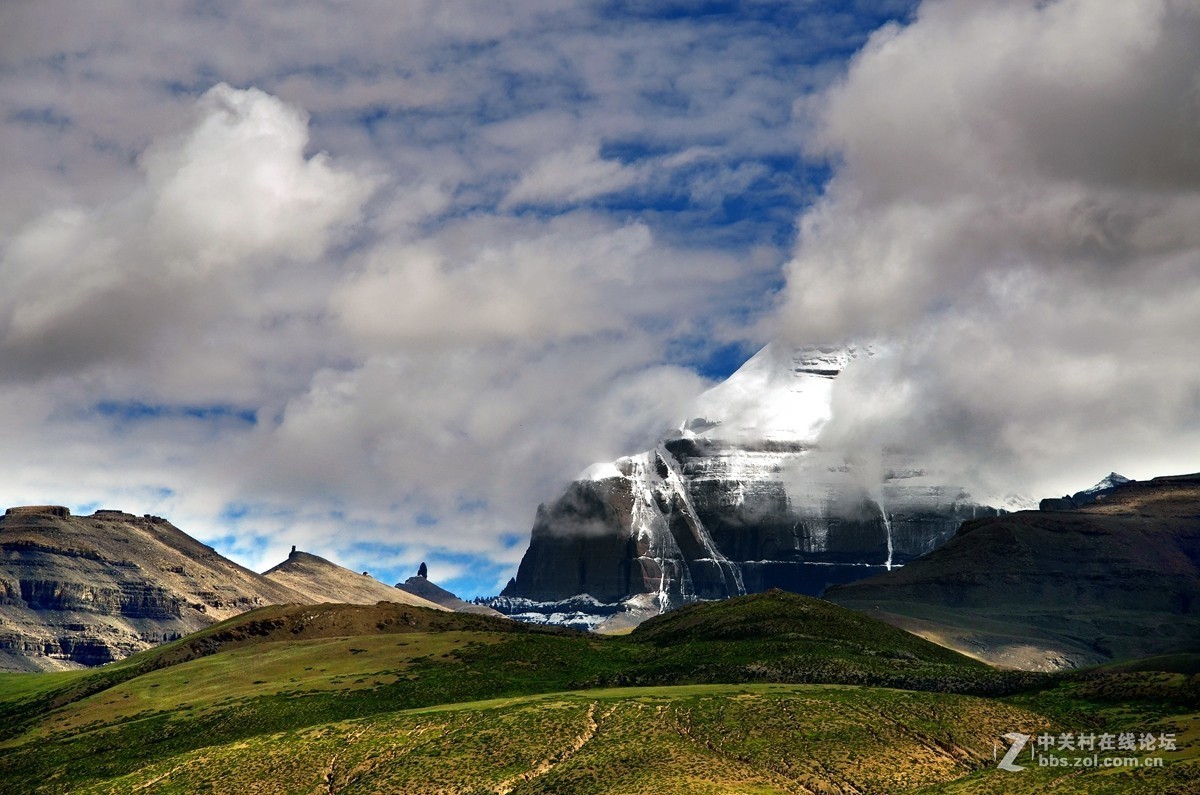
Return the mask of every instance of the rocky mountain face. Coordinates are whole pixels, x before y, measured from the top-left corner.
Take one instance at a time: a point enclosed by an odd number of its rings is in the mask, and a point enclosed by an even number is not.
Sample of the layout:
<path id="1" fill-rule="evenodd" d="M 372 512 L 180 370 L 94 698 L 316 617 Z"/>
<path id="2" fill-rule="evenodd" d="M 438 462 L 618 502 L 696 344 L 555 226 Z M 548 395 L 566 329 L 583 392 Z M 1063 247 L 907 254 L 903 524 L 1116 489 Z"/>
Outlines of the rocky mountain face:
<path id="1" fill-rule="evenodd" d="M 834 584 L 846 583 L 894 568 L 934 549 L 951 537 L 963 520 L 994 512 L 975 503 L 963 489 L 942 484 L 899 454 L 886 454 L 869 467 L 817 446 L 817 436 L 829 417 L 834 378 L 860 354 L 853 351 L 781 351 L 768 345 L 728 380 L 699 398 L 692 417 L 650 451 L 589 468 L 557 501 L 538 507 L 529 548 L 514 579 L 492 606 L 522 619 L 604 629 L 624 625 L 694 600 L 718 599 L 775 588 L 815 595 Z"/>
<path id="2" fill-rule="evenodd" d="M 0 670 L 45 670 L 97 665 L 129 655 L 265 604 L 308 601 L 302 594 L 232 562 L 160 518 L 103 509 L 87 517 L 73 516 L 62 506 L 33 506 L 9 509 L 0 520 Z"/>
<path id="3" fill-rule="evenodd" d="M 335 603 L 371 605 L 383 601 L 393 602 L 439 610 L 450 609 L 426 598 L 388 585 L 370 576 L 367 572 L 359 573 L 336 564 L 324 558 L 293 548 L 287 559 L 264 573 L 264 577 L 301 594 L 308 603 Z"/>
<path id="4" fill-rule="evenodd" d="M 1044 670 L 1150 655 L 1200 651 L 1200 474 L 1135 482 L 1113 477 L 1068 499 L 1042 502 L 1049 510 L 1025 511 L 969 522 L 944 546 L 904 568 L 827 591 L 826 597 L 997 665 Z"/>

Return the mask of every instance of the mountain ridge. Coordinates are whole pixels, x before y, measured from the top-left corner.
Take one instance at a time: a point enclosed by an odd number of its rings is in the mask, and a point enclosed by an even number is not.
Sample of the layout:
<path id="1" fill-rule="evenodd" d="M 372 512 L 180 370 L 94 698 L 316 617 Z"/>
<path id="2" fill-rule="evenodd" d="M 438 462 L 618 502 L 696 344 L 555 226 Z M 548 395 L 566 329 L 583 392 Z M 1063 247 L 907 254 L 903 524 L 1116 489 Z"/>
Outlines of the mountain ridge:
<path id="1" fill-rule="evenodd" d="M 500 616 L 504 614 L 489 607 L 465 601 L 454 594 L 430 581 L 426 576 L 416 575 L 396 584 L 395 588 L 412 595 L 456 612 L 472 613 L 484 615 Z"/>
<path id="2" fill-rule="evenodd" d="M 294 548 L 287 559 L 261 575 L 225 557 L 159 516 L 136 516 L 119 510 L 101 509 L 88 516 L 75 516 L 64 505 L 13 506 L 0 517 L 0 671 L 64 670 L 102 665 L 189 635 L 246 612 L 269 605 L 390 602 L 444 612 L 452 609 Z"/>
<path id="3" fill-rule="evenodd" d="M 1095 500 L 1075 507 L 1020 512 L 964 523 L 953 539 L 932 553 L 900 569 L 851 584 L 830 588 L 824 596 L 995 664 L 1046 669 L 1077 666 L 1141 656 L 1200 651 L 1200 475 L 1192 474 L 1118 483 Z"/>

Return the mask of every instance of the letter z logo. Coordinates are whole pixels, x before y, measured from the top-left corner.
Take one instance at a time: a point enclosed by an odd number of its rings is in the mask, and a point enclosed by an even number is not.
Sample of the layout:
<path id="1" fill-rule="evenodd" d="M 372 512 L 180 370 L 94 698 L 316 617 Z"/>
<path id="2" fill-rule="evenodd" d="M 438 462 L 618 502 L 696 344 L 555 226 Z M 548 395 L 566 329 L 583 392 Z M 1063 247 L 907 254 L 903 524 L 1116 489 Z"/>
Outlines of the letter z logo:
<path id="1" fill-rule="evenodd" d="M 1011 745 L 1009 749 L 998 763 L 998 768 L 1006 771 L 1017 772 L 1024 770 L 1024 766 L 1013 764 L 1030 739 L 1029 735 L 1014 732 L 1003 735 L 1003 739 L 1010 741 Z"/>

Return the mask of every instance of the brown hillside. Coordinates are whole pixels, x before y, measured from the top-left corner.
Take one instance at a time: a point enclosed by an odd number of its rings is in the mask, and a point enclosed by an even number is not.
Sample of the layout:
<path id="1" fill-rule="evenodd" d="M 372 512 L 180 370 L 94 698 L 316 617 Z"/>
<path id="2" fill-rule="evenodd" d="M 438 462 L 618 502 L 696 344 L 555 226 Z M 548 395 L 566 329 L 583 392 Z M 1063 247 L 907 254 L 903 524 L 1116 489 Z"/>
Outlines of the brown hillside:
<path id="1" fill-rule="evenodd" d="M 450 609 L 419 596 L 387 585 L 365 574 L 358 573 L 315 555 L 294 550 L 285 561 L 264 573 L 265 578 L 303 594 L 310 603 L 338 603 L 372 605 L 381 601 L 387 601 L 439 610 Z"/>
<path id="2" fill-rule="evenodd" d="M 118 659 L 263 605 L 309 601 L 302 594 L 234 563 L 160 518 L 104 509 L 82 518 L 59 506 L 33 506 L 10 509 L 0 519 L 0 670 L 40 670 L 95 665 Z"/>

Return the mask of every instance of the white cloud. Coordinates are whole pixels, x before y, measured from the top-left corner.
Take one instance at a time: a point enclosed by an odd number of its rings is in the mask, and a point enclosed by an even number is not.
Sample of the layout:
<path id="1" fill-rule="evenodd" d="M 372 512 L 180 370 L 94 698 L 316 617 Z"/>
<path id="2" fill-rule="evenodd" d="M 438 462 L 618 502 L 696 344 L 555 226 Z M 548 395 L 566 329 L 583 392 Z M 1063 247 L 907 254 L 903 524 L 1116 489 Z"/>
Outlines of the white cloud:
<path id="1" fill-rule="evenodd" d="M 356 218 L 371 189 L 371 181 L 332 168 L 322 154 L 305 159 L 306 119 L 301 112 L 261 92 L 219 85 L 200 98 L 191 129 L 160 142 L 144 156 L 145 184 L 122 199 L 94 207 L 57 210 L 34 220 L 16 234 L 2 255 L 6 289 L 0 297 L 0 359 L 7 379 L 85 369 L 109 360 L 128 361 L 155 355 L 174 357 L 210 328 L 240 321 L 246 307 L 237 294 L 264 272 L 277 279 L 296 278 L 289 269 L 318 260 L 335 234 Z M 251 314 L 261 311 L 256 294 Z"/>
<path id="2" fill-rule="evenodd" d="M 309 260 L 322 255 L 329 243 L 331 234 L 356 217 L 372 186 L 369 180 L 332 168 L 325 152 L 305 158 L 308 135 L 308 117 L 302 111 L 256 89 L 238 91 L 222 83 L 209 90 L 198 102 L 196 125 L 179 139 L 163 141 L 142 157 L 152 204 L 147 224 L 158 239 L 168 269 L 178 264 L 190 271 L 226 266 L 253 266 L 263 259 L 291 258 Z"/>
<path id="3" fill-rule="evenodd" d="M 1024 491 L 1034 498 L 1084 486 L 1113 468 L 1137 478 L 1199 468 L 1194 452 L 1200 439 L 1200 377 L 1185 343 L 1200 331 L 1200 93 L 1199 15 L 1194 4 L 1165 1 L 1115 5 L 1097 0 L 1051 2 L 927 2 L 912 25 L 879 31 L 855 58 L 845 79 L 816 100 L 802 103 L 817 150 L 835 158 L 838 170 L 823 199 L 804 215 L 779 322 L 788 335 L 802 340 L 882 340 L 887 351 L 838 382 L 839 404 L 827 441 L 874 445 L 881 442 L 927 451 L 927 458 L 973 474 L 981 488 Z"/>
<path id="4" fill-rule="evenodd" d="M 340 324 L 367 350 L 394 350 L 398 345 L 438 348 L 506 341 L 536 347 L 546 342 L 602 333 L 627 334 L 649 326 L 668 337 L 738 298 L 740 280 L 763 264 L 747 265 L 734 256 L 673 247 L 657 240 L 645 223 L 618 223 L 604 216 L 579 211 L 546 219 L 475 217 L 449 223 L 427 238 L 388 237 L 372 248 L 331 293 L 330 304 Z"/>
<path id="5" fill-rule="evenodd" d="M 548 499 L 589 460 L 613 457 L 647 444 L 676 421 L 677 406 L 703 388 L 703 382 L 685 369 L 652 365 L 655 349 L 650 339 L 632 337 L 567 342 L 545 348 L 497 343 L 474 349 L 374 356 L 353 370 L 317 372 L 308 391 L 290 400 L 277 427 L 265 428 L 245 473 L 247 495 L 299 495 L 383 513 L 398 505 L 397 519 L 405 525 L 421 512 L 442 518 L 436 543 L 456 551 L 492 549 L 499 534 L 525 531 L 538 501 Z M 393 539 L 418 542 L 430 532 L 416 529 L 396 534 Z"/>
<path id="6" fill-rule="evenodd" d="M 142 158 L 144 182 L 126 196 L 99 205 L 55 211 L 28 223 L 5 249 L 5 330 L 0 349 L 8 364 L 2 396 L 15 400 L 7 446 L 24 452 L 26 472 L 6 485 L 13 499 L 112 505 L 167 515 L 206 538 L 239 530 L 227 548 L 256 563 L 277 552 L 282 534 L 317 551 L 342 549 L 350 561 L 362 543 L 479 554 L 512 565 L 522 549 L 501 540 L 526 530 L 538 500 L 548 499 L 585 464 L 645 445 L 675 421 L 678 408 L 706 384 L 692 372 L 660 363 L 666 341 L 692 327 L 689 314 L 724 301 L 722 287 L 744 279 L 745 267 L 728 254 L 673 249 L 657 241 L 647 226 L 580 212 L 540 220 L 473 215 L 425 232 L 420 221 L 446 204 L 446 194 L 427 183 L 380 203 L 369 221 L 363 207 L 378 183 L 323 155 L 307 154 L 306 114 L 268 94 L 218 85 L 197 102 L 190 127 L 157 139 Z M 366 237 L 336 255 L 329 248 L 353 224 Z M 228 505 L 259 506 L 245 518 L 221 519 Z M 75 486 L 47 486 L 68 471 Z M 428 538 L 428 516 L 438 519 L 436 542 Z M 55 397 L 39 412 L 37 408 L 51 382 Z"/>

